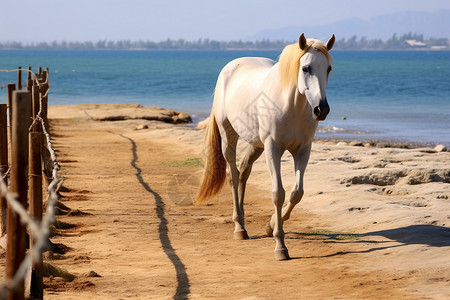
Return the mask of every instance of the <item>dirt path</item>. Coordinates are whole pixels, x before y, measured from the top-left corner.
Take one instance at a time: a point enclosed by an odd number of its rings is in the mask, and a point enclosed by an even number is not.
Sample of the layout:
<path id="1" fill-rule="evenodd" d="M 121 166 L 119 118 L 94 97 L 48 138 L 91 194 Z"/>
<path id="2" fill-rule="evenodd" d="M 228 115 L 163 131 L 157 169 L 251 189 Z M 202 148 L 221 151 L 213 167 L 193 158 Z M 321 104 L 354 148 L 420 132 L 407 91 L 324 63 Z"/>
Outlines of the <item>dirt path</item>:
<path id="1" fill-rule="evenodd" d="M 246 202 L 246 223 L 251 239 L 246 241 L 234 241 L 232 235 L 234 226 L 231 221 L 232 208 L 229 187 L 225 188 L 217 199 L 204 206 L 191 206 L 192 197 L 201 175 L 201 166 L 197 165 L 199 154 L 180 139 L 172 137 L 155 138 L 151 132 L 158 128 L 172 125 L 151 125 L 149 130 L 133 130 L 134 122 L 102 122 L 68 119 L 52 121 L 55 144 L 62 167 L 62 173 L 65 179 L 61 202 L 71 208 L 88 214 L 84 215 L 76 214 L 60 216 L 58 220 L 77 225 L 74 229 L 58 230 L 59 234 L 51 240 L 71 248 L 66 254 L 49 257 L 48 262 L 61 267 L 78 276 L 73 283 L 65 283 L 57 278 L 47 280 L 46 299 L 182 299 L 186 298 L 199 299 L 399 299 L 427 299 L 414 287 L 418 274 L 387 267 L 391 251 L 402 244 L 395 241 L 371 237 L 319 231 L 314 229 L 328 227 L 331 220 L 300 208 L 296 209 L 286 229 L 286 237 L 292 260 L 278 263 L 273 258 L 274 241 L 265 235 L 265 225 L 273 211 L 269 193 L 249 185 Z M 102 277 L 89 277 L 90 270 Z"/>

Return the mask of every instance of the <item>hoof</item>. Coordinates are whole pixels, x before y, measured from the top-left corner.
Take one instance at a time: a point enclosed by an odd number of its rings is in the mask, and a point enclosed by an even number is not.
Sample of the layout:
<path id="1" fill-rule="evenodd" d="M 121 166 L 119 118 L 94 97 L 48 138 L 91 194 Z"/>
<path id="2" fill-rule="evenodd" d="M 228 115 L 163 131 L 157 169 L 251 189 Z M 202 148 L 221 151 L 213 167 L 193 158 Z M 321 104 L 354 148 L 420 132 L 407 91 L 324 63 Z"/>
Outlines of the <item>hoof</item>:
<path id="1" fill-rule="evenodd" d="M 234 232 L 233 237 L 236 240 L 245 240 L 249 239 L 249 237 L 247 233 L 247 231 L 243 230 L 245 231 Z"/>
<path id="2" fill-rule="evenodd" d="M 273 235 L 273 229 L 270 224 L 270 222 L 268 222 L 266 226 L 266 232 L 269 237 L 272 237 Z"/>
<path id="3" fill-rule="evenodd" d="M 282 249 L 280 250 L 275 250 L 274 253 L 275 260 L 280 261 L 286 260 L 290 260 L 290 255 L 289 257 L 288 250 L 286 249 Z"/>

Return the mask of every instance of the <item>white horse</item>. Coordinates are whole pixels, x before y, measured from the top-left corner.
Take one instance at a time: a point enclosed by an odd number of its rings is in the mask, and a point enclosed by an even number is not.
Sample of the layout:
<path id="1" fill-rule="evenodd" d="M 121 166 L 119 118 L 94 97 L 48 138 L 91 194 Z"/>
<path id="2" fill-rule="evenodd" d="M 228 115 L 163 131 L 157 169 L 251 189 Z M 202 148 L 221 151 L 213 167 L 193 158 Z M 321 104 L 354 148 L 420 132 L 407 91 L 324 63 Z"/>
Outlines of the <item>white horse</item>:
<path id="1" fill-rule="evenodd" d="M 210 117 L 206 139 L 206 148 L 207 160 L 200 190 L 197 196 L 197 203 L 201 203 L 218 193 L 224 184 L 227 172 L 232 191 L 234 207 L 233 212 L 233 220 L 235 224 L 234 239 L 249 239 L 244 224 L 244 196 L 246 183 L 253 164 L 264 151 L 272 180 L 272 196 L 275 212 L 267 227 L 267 234 L 274 237 L 276 244 L 274 255 L 276 260 L 285 260 L 290 259 L 284 240 L 283 222 L 289 219 L 291 211 L 303 196 L 303 177 L 310 155 L 312 140 L 319 121 L 324 120 L 329 112 L 326 94 L 328 75 L 332 68 L 332 61 L 328 51 L 332 49 L 335 41 L 334 34 L 325 45 L 317 40 L 305 38 L 303 33 L 298 42 L 285 47 L 278 62 L 266 58 L 246 57 L 234 60 L 227 64 L 220 73 L 216 86 L 212 111 Z M 290 196 L 289 204 L 282 209 L 285 198 L 285 191 L 283 187 L 280 173 L 281 157 L 287 149 L 294 158 L 296 181 Z M 238 169 L 236 162 L 236 146 L 239 138 L 244 139 L 249 145 Z"/>

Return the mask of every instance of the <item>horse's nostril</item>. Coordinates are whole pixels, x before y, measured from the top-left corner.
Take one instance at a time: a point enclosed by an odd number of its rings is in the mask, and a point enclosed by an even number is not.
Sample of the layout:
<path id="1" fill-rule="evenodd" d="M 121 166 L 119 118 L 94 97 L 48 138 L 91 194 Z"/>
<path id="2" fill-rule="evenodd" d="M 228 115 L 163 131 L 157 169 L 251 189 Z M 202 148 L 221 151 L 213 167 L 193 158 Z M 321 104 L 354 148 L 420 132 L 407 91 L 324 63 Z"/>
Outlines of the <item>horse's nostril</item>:
<path id="1" fill-rule="evenodd" d="M 316 106 L 314 109 L 314 114 L 317 116 L 319 116 L 321 112 L 320 108 L 318 107 L 320 106 Z"/>

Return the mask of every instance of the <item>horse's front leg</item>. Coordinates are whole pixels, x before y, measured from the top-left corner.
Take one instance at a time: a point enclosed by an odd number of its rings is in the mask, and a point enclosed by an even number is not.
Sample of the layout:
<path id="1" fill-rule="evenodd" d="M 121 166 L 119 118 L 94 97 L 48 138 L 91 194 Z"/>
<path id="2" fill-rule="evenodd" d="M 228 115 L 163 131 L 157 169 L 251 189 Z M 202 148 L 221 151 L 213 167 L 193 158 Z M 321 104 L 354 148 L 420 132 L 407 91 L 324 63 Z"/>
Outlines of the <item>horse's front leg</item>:
<path id="1" fill-rule="evenodd" d="M 303 183 L 304 174 L 309 160 L 311 149 L 311 143 L 309 145 L 302 149 L 296 153 L 292 153 L 294 158 L 295 172 L 296 181 L 292 190 L 290 197 L 289 205 L 283 209 L 282 220 L 283 222 L 289 219 L 291 213 L 293 209 L 301 200 L 304 194 Z"/>
<path id="2" fill-rule="evenodd" d="M 268 165 L 272 180 L 272 197 L 274 208 L 275 208 L 273 234 L 276 244 L 274 254 L 276 260 L 286 260 L 290 259 L 287 249 L 284 242 L 284 235 L 282 217 L 282 208 L 285 196 L 285 191 L 282 184 L 281 175 L 281 159 L 283 151 L 272 142 L 274 141 L 267 141 L 265 145 L 266 160 Z"/>
<path id="3" fill-rule="evenodd" d="M 294 161 L 295 173 L 296 178 L 295 183 L 290 195 L 289 204 L 284 207 L 282 214 L 282 221 L 283 223 L 289 219 L 292 211 L 295 206 L 300 202 L 302 198 L 304 193 L 303 186 L 303 180 L 306 167 L 309 160 L 311 148 L 311 144 L 293 154 Z M 266 231 L 269 236 L 273 236 L 273 230 L 275 222 L 276 217 L 277 216 L 273 215 L 269 223 L 267 224 Z"/>

